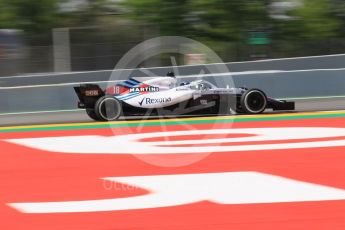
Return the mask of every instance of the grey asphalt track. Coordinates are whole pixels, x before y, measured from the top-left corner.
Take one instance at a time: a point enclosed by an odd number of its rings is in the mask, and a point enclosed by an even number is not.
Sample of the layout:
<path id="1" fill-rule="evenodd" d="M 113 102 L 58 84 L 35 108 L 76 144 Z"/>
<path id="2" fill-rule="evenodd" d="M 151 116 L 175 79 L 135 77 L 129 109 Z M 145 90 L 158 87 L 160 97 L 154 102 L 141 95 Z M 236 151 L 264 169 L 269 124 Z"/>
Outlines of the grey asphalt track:
<path id="1" fill-rule="evenodd" d="M 78 82 L 89 82 L 100 81 L 119 80 L 123 80 L 129 77 L 158 76 L 164 76 L 167 72 L 178 70 L 179 75 L 186 75 L 197 74 L 202 72 L 207 73 L 216 73 L 226 66 L 226 72 L 235 73 L 233 72 L 254 71 L 277 70 L 288 71 L 322 69 L 333 69 L 344 68 L 345 54 L 338 54 L 336 55 L 317 56 L 294 58 L 276 59 L 256 61 L 213 64 L 209 65 L 181 66 L 174 68 L 170 66 L 148 68 L 134 69 L 116 70 L 121 77 L 111 78 L 113 70 L 90 71 L 82 72 L 56 73 L 33 74 L 18 76 L 0 77 L 0 87 L 26 86 L 50 84 L 60 84 Z M 264 74 L 265 77 L 268 74 Z"/>
<path id="2" fill-rule="evenodd" d="M 158 76 L 164 76 L 169 71 L 174 70 L 179 77 L 178 81 L 189 81 L 196 77 L 195 74 L 205 73 L 202 78 L 220 87 L 237 87 L 258 88 L 262 90 L 269 96 L 275 98 L 286 98 L 297 97 L 301 98 L 339 96 L 345 95 L 345 70 L 344 66 L 345 54 L 308 57 L 282 59 L 262 60 L 258 61 L 218 64 L 192 65 L 174 67 L 170 66 L 165 67 L 132 69 L 119 69 L 114 72 L 108 70 L 61 73 L 46 73 L 30 75 L 0 77 L 0 113 L 16 113 L 30 111 L 74 110 L 78 99 L 73 89 L 74 86 L 78 86 L 82 83 L 90 82 L 97 83 L 103 88 L 114 84 L 112 80 L 123 80 L 129 77 Z M 16 116 L 11 117 L 0 123 L 10 124 L 38 122 L 42 119 L 46 122 L 58 122 L 67 120 L 72 122 L 86 119 L 83 113 L 72 113 L 73 115 L 63 113 L 27 115 L 23 118 L 15 120 Z M 307 111 L 311 106 L 306 105 Z M 333 109 L 332 102 L 329 106 Z M 113 78 L 109 77 L 114 73 Z M 44 118 L 35 118 L 39 116 Z"/>
<path id="3" fill-rule="evenodd" d="M 72 123 L 77 123 L 90 122 L 94 121 L 90 119 L 83 110 L 78 110 L 74 111 L 47 112 L 38 113 L 16 114 L 0 115 L 0 126 L 7 126 L 30 125 L 41 124 L 49 124 Z M 345 97 L 341 97 L 337 98 L 313 99 L 301 99 L 295 100 L 296 104 L 296 111 L 292 111 L 294 113 L 310 111 L 326 111 L 341 110 L 345 110 Z M 131 117 L 132 118 L 123 118 L 126 119 L 139 119 Z M 273 113 L 268 111 L 265 113 Z"/>

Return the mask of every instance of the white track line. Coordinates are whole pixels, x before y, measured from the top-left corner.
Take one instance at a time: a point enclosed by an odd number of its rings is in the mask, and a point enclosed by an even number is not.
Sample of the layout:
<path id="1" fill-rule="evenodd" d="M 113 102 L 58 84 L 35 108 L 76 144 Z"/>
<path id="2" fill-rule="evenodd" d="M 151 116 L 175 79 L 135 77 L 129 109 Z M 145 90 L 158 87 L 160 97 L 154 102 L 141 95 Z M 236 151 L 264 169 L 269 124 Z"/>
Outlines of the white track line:
<path id="1" fill-rule="evenodd" d="M 185 75 L 177 76 L 177 78 L 193 78 L 214 77 L 228 76 L 249 75 L 269 74 L 286 73 L 311 72 L 330 71 L 344 71 L 345 69 L 345 68 L 337 68 L 335 69 L 319 69 L 297 70 L 276 70 L 254 71 L 233 72 L 223 73 L 205 74 L 189 75 Z M 52 84 L 32 85 L 18 86 L 0 87 L 0 89 L 4 90 L 9 89 L 18 89 L 33 88 L 54 87 L 58 87 L 85 84 L 109 83 L 124 81 L 126 80 L 110 80 L 108 81 L 98 81 L 80 82 L 76 82 L 60 83 Z M 156 76 L 154 77 L 158 77 L 160 76 Z"/>
<path id="2" fill-rule="evenodd" d="M 198 65 L 181 65 L 177 67 L 183 67 L 204 66 L 215 65 L 228 65 L 235 64 L 256 63 L 269 62 L 280 61 L 289 60 L 308 59 L 317 58 L 330 57 L 334 57 L 345 56 L 345 54 L 334 54 L 330 55 L 320 55 L 312 56 L 296 57 L 286 58 L 266 59 L 262 60 L 244 61 L 239 62 L 221 63 L 213 63 Z M 78 74 L 90 73 L 103 72 L 107 72 L 114 71 L 110 69 L 111 70 L 105 70 L 85 71 L 67 72 L 47 73 L 43 73 L 26 75 L 16 76 L 0 77 L 0 79 L 15 78 L 39 77 L 44 77 L 69 75 Z M 161 67 L 152 67 L 138 68 L 138 70 L 153 69 L 171 68 L 168 66 L 163 66 Z M 115 70 L 116 71 L 121 71 L 134 70 L 132 69 L 118 69 L 120 70 Z"/>
<path id="3" fill-rule="evenodd" d="M 111 71 L 113 70 L 98 70 L 94 71 L 82 71 L 64 72 L 58 72 L 40 73 L 36 74 L 24 75 L 12 76 L 0 77 L 0 80 L 3 79 L 23 78 L 27 78 L 44 77 L 60 77 L 66 75 L 82 74 L 91 73 L 112 72 Z"/>
<path id="4" fill-rule="evenodd" d="M 232 62 L 228 64 L 237 63 L 247 63 L 264 62 L 280 61 L 289 60 L 308 59 L 317 58 L 330 57 L 334 57 L 345 56 L 345 54 L 332 54 L 330 55 L 320 55 L 310 56 L 296 57 L 282 58 L 270 59 L 256 60 L 250 61 L 236 62 Z"/>

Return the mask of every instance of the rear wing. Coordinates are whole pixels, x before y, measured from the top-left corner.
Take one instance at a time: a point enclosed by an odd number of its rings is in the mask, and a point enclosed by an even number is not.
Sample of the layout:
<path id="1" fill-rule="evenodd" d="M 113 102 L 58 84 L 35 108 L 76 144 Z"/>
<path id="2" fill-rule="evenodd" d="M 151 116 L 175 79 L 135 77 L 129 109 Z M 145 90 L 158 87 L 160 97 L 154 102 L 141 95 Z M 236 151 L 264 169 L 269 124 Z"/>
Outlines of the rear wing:
<path id="1" fill-rule="evenodd" d="M 74 89 L 77 95 L 79 100 L 78 103 L 78 108 L 91 108 L 93 109 L 96 102 L 99 98 L 105 95 L 104 91 L 101 89 L 99 85 L 93 84 L 84 84 L 77 87 L 74 87 Z"/>

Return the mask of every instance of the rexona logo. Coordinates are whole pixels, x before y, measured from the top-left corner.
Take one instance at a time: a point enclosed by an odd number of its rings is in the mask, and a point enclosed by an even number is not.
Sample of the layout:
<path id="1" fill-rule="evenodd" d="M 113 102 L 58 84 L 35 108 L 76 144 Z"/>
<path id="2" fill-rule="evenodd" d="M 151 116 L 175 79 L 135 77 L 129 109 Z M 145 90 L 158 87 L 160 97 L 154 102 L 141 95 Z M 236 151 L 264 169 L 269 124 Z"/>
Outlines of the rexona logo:
<path id="1" fill-rule="evenodd" d="M 146 87 L 134 87 L 129 89 L 129 92 L 157 92 L 159 91 L 159 87 L 148 86 Z"/>
<path id="2" fill-rule="evenodd" d="M 155 104 L 166 103 L 171 102 L 171 98 L 169 97 L 167 98 L 143 98 L 139 103 L 140 107 L 145 101 L 145 104 Z"/>

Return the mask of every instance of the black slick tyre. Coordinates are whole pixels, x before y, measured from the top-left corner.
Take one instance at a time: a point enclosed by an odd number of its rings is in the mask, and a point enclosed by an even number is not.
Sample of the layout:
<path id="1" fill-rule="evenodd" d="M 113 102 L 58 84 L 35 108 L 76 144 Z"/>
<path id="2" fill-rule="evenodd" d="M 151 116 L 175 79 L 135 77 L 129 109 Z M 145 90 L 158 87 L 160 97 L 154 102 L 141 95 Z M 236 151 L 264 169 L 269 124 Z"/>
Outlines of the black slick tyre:
<path id="1" fill-rule="evenodd" d="M 267 98 L 264 92 L 258 89 L 251 89 L 247 91 L 241 96 L 241 108 L 245 113 L 252 114 L 258 114 L 262 113 L 266 109 L 267 103 Z"/>
<path id="2" fill-rule="evenodd" d="M 121 102 L 112 96 L 104 96 L 100 98 L 99 98 L 95 104 L 95 108 L 94 110 L 96 115 L 99 120 L 104 121 L 113 121 L 118 119 L 122 114 L 122 107 Z"/>

